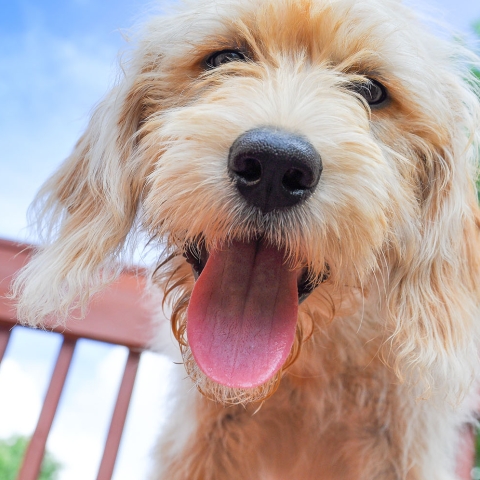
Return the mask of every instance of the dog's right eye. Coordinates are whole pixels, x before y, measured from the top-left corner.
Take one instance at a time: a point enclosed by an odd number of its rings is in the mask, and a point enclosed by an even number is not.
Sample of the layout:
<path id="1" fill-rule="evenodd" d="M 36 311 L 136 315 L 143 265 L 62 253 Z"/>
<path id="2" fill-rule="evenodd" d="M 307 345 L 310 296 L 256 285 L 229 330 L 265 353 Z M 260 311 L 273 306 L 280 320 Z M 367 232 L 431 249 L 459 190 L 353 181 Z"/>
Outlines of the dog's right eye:
<path id="1" fill-rule="evenodd" d="M 242 61 L 246 60 L 245 55 L 241 52 L 237 50 L 225 50 L 216 52 L 209 56 L 206 61 L 206 65 L 210 68 L 215 68 L 227 63 L 234 61 Z"/>
<path id="2" fill-rule="evenodd" d="M 356 82 L 352 84 L 351 89 L 356 93 L 363 97 L 371 107 L 378 107 L 383 105 L 388 99 L 388 92 L 385 86 L 381 83 L 376 80 L 371 78 L 367 78 L 367 82 L 359 83 Z"/>

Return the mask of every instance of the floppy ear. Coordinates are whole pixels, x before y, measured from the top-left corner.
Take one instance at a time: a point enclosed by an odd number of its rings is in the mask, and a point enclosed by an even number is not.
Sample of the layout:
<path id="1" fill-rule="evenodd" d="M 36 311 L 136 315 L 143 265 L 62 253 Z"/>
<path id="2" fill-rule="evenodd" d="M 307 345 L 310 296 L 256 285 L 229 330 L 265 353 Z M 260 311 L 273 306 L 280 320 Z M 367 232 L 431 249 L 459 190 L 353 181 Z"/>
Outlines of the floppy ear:
<path id="1" fill-rule="evenodd" d="M 452 392 L 452 401 L 456 401 L 472 381 L 479 356 L 474 343 L 478 342 L 478 319 L 480 292 L 480 242 L 479 235 L 480 217 L 475 186 L 480 146 L 479 136 L 480 114 L 479 100 L 470 84 L 455 74 L 441 78 L 447 83 L 449 111 L 430 126 L 438 133 L 442 129 L 444 143 L 425 142 L 418 160 L 418 179 L 423 195 L 419 207 L 420 217 L 416 233 L 410 237 L 391 265 L 390 274 L 389 311 L 392 335 L 385 346 L 384 357 L 388 359 L 394 358 L 393 365 L 398 377 L 402 380 L 409 377 L 419 387 L 418 395 L 427 395 L 435 391 Z"/>
<path id="2" fill-rule="evenodd" d="M 29 263 L 19 274 L 13 284 L 12 296 L 18 303 L 18 320 L 33 325 L 52 315 L 62 318 L 66 317 L 72 308 L 85 306 L 89 298 L 103 286 L 114 278 L 117 272 L 116 259 L 123 246 L 136 215 L 136 210 L 145 177 L 141 167 L 131 160 L 140 113 L 131 86 L 125 78 L 97 108 L 92 117 L 85 134 L 80 138 L 71 155 L 51 178 L 42 187 L 35 200 L 32 211 L 39 226 L 40 234 L 47 238 L 47 243 L 38 249 Z"/>
<path id="3" fill-rule="evenodd" d="M 65 318 L 73 308 L 85 307 L 90 297 L 115 278 L 119 271 L 119 257 L 134 222 L 146 179 L 160 152 L 160 147 L 156 144 L 152 156 L 142 155 L 140 145 L 143 137 L 148 135 L 148 119 L 163 110 L 178 103 L 178 98 L 190 83 L 189 74 L 176 75 L 175 69 L 163 68 L 165 54 L 162 48 L 178 36 L 178 20 L 174 9 L 172 16 L 155 17 L 142 28 L 129 62 L 125 66 L 123 80 L 96 109 L 86 131 L 77 144 L 72 154 L 59 169 L 45 184 L 37 196 L 32 209 L 40 231 L 47 240 L 37 251 L 30 262 L 19 274 L 13 284 L 11 296 L 17 303 L 17 316 L 20 322 L 36 325 L 49 316 Z M 186 20 L 190 26 L 191 20 L 187 14 Z"/>

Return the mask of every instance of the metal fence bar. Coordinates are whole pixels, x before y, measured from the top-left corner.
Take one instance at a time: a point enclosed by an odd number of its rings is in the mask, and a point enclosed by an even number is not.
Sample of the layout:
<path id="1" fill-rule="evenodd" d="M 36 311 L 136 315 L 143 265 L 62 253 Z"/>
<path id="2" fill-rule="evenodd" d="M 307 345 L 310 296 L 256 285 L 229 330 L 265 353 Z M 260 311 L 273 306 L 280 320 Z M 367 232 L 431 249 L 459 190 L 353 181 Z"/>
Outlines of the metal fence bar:
<path id="1" fill-rule="evenodd" d="M 9 341 L 10 335 L 10 327 L 5 328 L 1 327 L 0 328 L 0 363 L 2 360 L 4 355 Z"/>
<path id="2" fill-rule="evenodd" d="M 112 417 L 109 432 L 107 438 L 101 463 L 96 480 L 110 480 L 113 474 L 116 459 L 131 397 L 138 368 L 140 357 L 140 352 L 134 352 L 130 350 L 127 360 L 114 411 Z"/>
<path id="3" fill-rule="evenodd" d="M 76 340 L 64 339 L 53 373 L 36 428 L 28 446 L 17 480 L 36 480 L 38 479 L 45 450 L 45 446 L 56 411 L 74 352 Z"/>

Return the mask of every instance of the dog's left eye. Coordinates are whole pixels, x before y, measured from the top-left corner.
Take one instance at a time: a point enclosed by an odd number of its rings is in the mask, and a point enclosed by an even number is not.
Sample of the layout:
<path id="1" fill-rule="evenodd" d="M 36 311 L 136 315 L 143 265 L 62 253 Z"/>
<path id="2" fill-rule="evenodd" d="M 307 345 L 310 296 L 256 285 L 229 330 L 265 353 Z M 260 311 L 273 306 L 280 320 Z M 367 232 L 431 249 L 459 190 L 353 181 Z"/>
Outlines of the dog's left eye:
<path id="1" fill-rule="evenodd" d="M 215 68 L 227 63 L 234 61 L 242 61 L 246 60 L 245 55 L 241 52 L 237 50 L 225 50 L 216 52 L 208 57 L 206 61 L 207 66 L 211 68 Z"/>
<path id="2" fill-rule="evenodd" d="M 367 83 L 354 83 L 352 89 L 357 93 L 361 95 L 367 102 L 371 106 L 378 106 L 382 104 L 386 101 L 388 97 L 388 93 L 386 87 L 376 80 L 372 79 L 368 79 Z"/>

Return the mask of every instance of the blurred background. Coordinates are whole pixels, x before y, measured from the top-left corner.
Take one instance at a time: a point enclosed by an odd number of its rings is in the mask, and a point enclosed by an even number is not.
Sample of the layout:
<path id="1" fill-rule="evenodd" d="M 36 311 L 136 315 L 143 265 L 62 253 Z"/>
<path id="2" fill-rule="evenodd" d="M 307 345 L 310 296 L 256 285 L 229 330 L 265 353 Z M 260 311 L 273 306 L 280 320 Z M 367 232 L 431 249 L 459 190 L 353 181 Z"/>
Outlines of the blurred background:
<path id="1" fill-rule="evenodd" d="M 26 210 L 39 187 L 69 153 L 85 127 L 92 109 L 114 83 L 118 70 L 118 52 L 125 48 L 129 27 L 152 11 L 160 12 L 175 0 L 153 3 L 140 0 L 25 0 L 2 2 L 0 18 L 0 238 L 36 242 L 27 229 Z M 72 367 L 47 446 L 50 455 L 41 480 L 89 480 L 95 477 L 127 353 L 125 349 L 91 341 L 81 341 L 76 350 Z M 5 480 L 15 479 L 14 468 L 35 425 L 61 341 L 57 335 L 19 327 L 14 329 L 5 358 L 0 367 L 0 479 Z M 114 476 L 114 480 L 144 480 L 148 474 L 150 452 L 163 421 L 168 395 L 169 374 L 173 366 L 161 355 L 146 353 L 142 358 Z M 480 2 L 476 0 L 427 0 L 420 2 L 404 1 L 420 11 L 426 12 L 452 26 L 454 31 L 441 34 L 455 36 L 475 47 L 474 24 L 480 20 Z"/>

